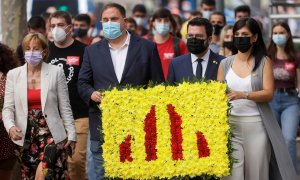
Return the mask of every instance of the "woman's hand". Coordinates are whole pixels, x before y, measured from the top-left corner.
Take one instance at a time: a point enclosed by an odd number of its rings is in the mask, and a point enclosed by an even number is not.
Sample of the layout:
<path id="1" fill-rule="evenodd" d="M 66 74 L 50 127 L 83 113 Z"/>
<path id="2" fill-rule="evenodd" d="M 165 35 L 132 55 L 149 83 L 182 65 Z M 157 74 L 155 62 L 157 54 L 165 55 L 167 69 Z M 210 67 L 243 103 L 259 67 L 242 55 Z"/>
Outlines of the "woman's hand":
<path id="1" fill-rule="evenodd" d="M 245 93 L 240 91 L 230 91 L 227 95 L 227 96 L 229 99 L 230 100 L 245 99 L 247 99 L 245 97 Z"/>
<path id="2" fill-rule="evenodd" d="M 22 138 L 22 131 L 18 128 L 14 126 L 10 128 L 9 131 L 9 137 L 13 140 L 15 141 L 23 139 Z"/>
<path id="3" fill-rule="evenodd" d="M 64 147 L 66 150 L 68 147 L 69 145 L 71 147 L 72 155 L 75 153 L 75 149 L 76 143 L 77 142 L 69 140 L 65 143 Z"/>

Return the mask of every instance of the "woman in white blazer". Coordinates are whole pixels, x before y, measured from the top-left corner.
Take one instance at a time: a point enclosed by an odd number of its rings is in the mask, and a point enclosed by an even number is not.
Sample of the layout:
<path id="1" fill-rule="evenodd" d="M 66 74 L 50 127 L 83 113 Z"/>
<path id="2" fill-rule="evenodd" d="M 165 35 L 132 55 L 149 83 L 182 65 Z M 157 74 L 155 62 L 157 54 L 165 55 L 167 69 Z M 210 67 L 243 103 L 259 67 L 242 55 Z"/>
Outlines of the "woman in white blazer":
<path id="1" fill-rule="evenodd" d="M 74 151 L 76 139 L 76 134 L 74 122 L 70 105 L 65 75 L 61 68 L 44 63 L 43 60 L 48 56 L 48 42 L 42 34 L 37 33 L 35 34 L 28 34 L 24 39 L 22 45 L 25 59 L 27 63 L 20 67 L 12 70 L 8 72 L 7 77 L 4 105 L 2 114 L 5 127 L 14 143 L 20 146 L 20 154 L 22 166 L 22 178 L 29 179 L 68 179 L 67 166 L 67 154 L 71 155 Z"/>

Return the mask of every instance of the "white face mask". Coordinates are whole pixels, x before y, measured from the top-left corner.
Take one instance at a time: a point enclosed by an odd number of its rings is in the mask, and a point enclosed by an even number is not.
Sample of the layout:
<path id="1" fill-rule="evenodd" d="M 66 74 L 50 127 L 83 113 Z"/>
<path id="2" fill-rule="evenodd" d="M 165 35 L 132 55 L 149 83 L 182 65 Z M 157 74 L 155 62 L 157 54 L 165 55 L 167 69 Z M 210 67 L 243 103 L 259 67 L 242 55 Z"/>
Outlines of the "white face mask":
<path id="1" fill-rule="evenodd" d="M 205 18 L 209 20 L 211 15 L 213 12 L 214 11 L 210 11 L 209 10 L 205 11 L 202 11 L 202 15 L 204 19 Z"/>
<path id="2" fill-rule="evenodd" d="M 63 28 L 59 27 L 56 26 L 56 27 L 52 29 L 52 35 L 54 42 L 61 42 L 65 40 L 67 35 L 67 34 Z M 66 29 L 68 26 L 65 28 Z"/>
<path id="3" fill-rule="evenodd" d="M 88 33 L 87 33 L 89 37 L 96 37 L 98 34 L 98 30 L 96 28 L 92 27 L 88 30 Z"/>
<path id="4" fill-rule="evenodd" d="M 136 22 L 137 26 L 142 26 L 146 23 L 145 22 L 144 18 L 138 17 L 134 17 L 134 19 Z"/>

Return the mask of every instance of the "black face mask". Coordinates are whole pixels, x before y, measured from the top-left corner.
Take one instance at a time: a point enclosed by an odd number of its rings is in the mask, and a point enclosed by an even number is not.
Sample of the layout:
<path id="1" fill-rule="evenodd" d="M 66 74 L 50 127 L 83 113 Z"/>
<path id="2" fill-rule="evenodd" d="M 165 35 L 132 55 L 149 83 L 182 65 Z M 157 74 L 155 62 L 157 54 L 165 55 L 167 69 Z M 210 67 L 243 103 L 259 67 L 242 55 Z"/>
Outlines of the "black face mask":
<path id="1" fill-rule="evenodd" d="M 213 34 L 217 36 L 219 36 L 223 27 L 223 26 L 216 24 L 214 25 L 213 26 Z"/>
<path id="2" fill-rule="evenodd" d="M 190 53 L 191 52 L 193 54 L 199 54 L 203 52 L 207 49 L 207 46 L 205 46 L 204 41 L 206 40 L 194 38 L 188 38 L 187 41 L 187 47 Z"/>
<path id="3" fill-rule="evenodd" d="M 75 30 L 74 28 L 73 36 L 76 37 L 80 37 L 81 38 L 87 35 L 88 29 L 86 29 L 76 28 Z"/>
<path id="4" fill-rule="evenodd" d="M 250 41 L 250 37 L 234 37 L 234 45 L 240 52 L 244 53 L 248 51 L 252 46 L 251 42 Z"/>
<path id="5" fill-rule="evenodd" d="M 228 48 L 226 49 L 232 50 L 233 48 L 233 41 L 224 41 L 223 43 L 223 47 Z"/>

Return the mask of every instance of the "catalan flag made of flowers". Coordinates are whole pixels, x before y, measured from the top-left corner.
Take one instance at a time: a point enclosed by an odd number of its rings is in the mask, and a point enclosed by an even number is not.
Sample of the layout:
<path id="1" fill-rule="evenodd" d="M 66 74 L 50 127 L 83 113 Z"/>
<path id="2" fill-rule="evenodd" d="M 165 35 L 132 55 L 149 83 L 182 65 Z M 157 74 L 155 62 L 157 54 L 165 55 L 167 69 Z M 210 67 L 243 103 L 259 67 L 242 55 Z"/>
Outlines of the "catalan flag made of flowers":
<path id="1" fill-rule="evenodd" d="M 176 177 L 212 176 L 219 178 L 229 175 L 232 159 L 231 155 L 230 134 L 230 129 L 227 118 L 228 104 L 228 100 L 226 96 L 226 85 L 219 82 L 201 82 L 189 83 L 185 82 L 177 86 L 168 86 L 160 85 L 146 89 L 128 88 L 120 90 L 115 89 L 103 92 L 104 97 L 100 106 L 102 113 L 102 128 L 104 136 L 103 152 L 105 176 L 109 178 L 136 179 L 169 178 Z"/>

